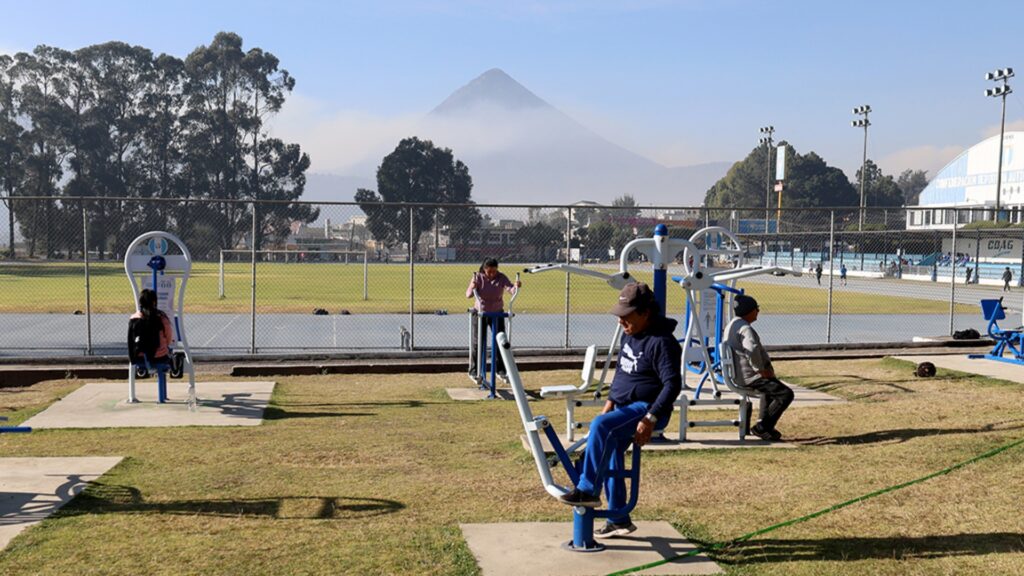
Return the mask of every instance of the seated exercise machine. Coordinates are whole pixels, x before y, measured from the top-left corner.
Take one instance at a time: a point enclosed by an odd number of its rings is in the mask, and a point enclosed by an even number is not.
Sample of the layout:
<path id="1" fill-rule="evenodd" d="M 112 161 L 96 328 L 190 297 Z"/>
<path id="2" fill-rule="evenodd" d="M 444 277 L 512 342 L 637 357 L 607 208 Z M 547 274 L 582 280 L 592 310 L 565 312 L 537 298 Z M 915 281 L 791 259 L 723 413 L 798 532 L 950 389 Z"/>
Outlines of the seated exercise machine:
<path id="1" fill-rule="evenodd" d="M 192 264 L 190 252 L 182 241 L 171 233 L 160 231 L 151 231 L 138 236 L 129 246 L 125 253 L 124 267 L 132 288 L 133 300 L 138 312 L 138 300 L 142 288 L 151 288 L 156 292 L 158 299 L 158 308 L 170 317 L 175 340 L 170 343 L 171 377 L 180 378 L 187 372 L 189 376 L 189 385 L 187 403 L 190 410 L 196 409 L 195 373 L 192 357 L 185 332 L 183 317 L 183 299 Z M 137 377 L 147 377 L 151 371 L 146 360 L 142 365 L 132 359 L 129 368 L 129 386 L 128 403 L 138 403 L 135 391 Z M 160 389 L 157 396 L 160 402 L 166 402 L 166 389 Z M 177 254 L 168 253 L 172 244 L 177 247 Z"/>
<path id="2" fill-rule="evenodd" d="M 470 374 L 470 379 L 474 381 L 481 390 L 487 390 L 489 399 L 496 398 L 497 366 L 497 360 L 498 354 L 496 340 L 498 320 L 502 318 L 507 318 L 505 329 L 510 338 L 511 333 L 514 303 L 521 289 L 517 287 L 509 301 L 507 312 L 479 312 L 480 304 L 480 298 L 475 288 L 473 292 L 477 306 L 470 309 L 469 342 L 469 365 L 471 369 L 474 363 L 474 348 L 476 348 L 476 365 L 475 374 Z M 479 336 L 485 328 L 485 320 L 490 323 L 490 332 L 491 336 L 489 340 L 490 354 L 487 354 L 487 346 L 479 346 Z M 520 281 L 520 274 L 516 273 L 516 283 Z"/>
<path id="3" fill-rule="evenodd" d="M 551 469 L 553 462 L 548 460 L 541 443 L 540 434 L 544 434 L 555 451 L 555 458 L 565 471 L 571 486 L 575 486 L 579 480 L 580 470 L 570 457 L 573 449 L 563 447 L 550 421 L 544 416 L 534 416 L 530 408 L 508 339 L 502 333 L 497 339 L 521 419 L 538 472 L 548 494 L 557 498 L 571 491 L 572 487 L 566 487 L 555 482 Z M 630 513 L 638 503 L 640 479 L 640 447 L 633 444 L 630 468 L 625 470 L 610 469 L 605 471 L 605 477 L 620 477 L 629 483 L 629 498 L 620 508 L 602 510 L 578 506 L 573 508 L 573 539 L 562 544 L 564 550 L 579 552 L 596 552 L 604 550 L 604 546 L 596 541 L 593 536 L 595 518 L 607 518 Z"/>
<path id="4" fill-rule="evenodd" d="M 799 271 L 783 267 L 743 264 L 744 250 L 737 236 L 726 228 L 713 226 L 698 230 L 688 240 L 667 238 L 667 227 L 658 225 L 652 238 L 634 239 L 623 248 L 618 273 L 610 274 L 563 264 L 556 264 L 527 269 L 528 274 L 556 270 L 600 278 L 617 291 L 636 280 L 628 272 L 628 256 L 633 250 L 644 254 L 654 265 L 654 294 L 665 311 L 667 264 L 676 254 L 683 253 L 684 275 L 671 277 L 674 282 L 683 288 L 686 309 L 685 334 L 681 342 L 683 350 L 683 390 L 675 403 L 680 409 L 679 437 L 684 442 L 688 428 L 699 426 L 738 426 L 741 441 L 748 431 L 749 415 L 745 411 L 751 392 L 724 382 L 722 372 L 721 350 L 725 326 L 731 317 L 732 298 L 744 291 L 735 287 L 738 280 L 759 275 L 800 275 Z M 590 366 L 594 359 L 589 350 L 583 369 L 583 383 L 578 386 L 549 386 L 541 389 L 542 398 L 562 397 L 566 400 L 567 440 L 575 441 L 575 432 L 588 424 L 574 419 L 575 407 L 603 405 L 602 394 L 610 383 L 606 377 L 623 332 L 617 321 L 600 379 L 592 380 L 594 371 Z M 688 408 L 699 405 L 735 406 L 741 411 L 737 419 L 700 422 L 689 420 Z M 740 399 L 722 400 L 719 383 L 740 395 Z M 711 383 L 714 398 L 701 397 L 702 389 L 707 382 Z M 688 378 L 697 378 L 696 386 L 688 386 Z"/>
<path id="5" fill-rule="evenodd" d="M 968 356 L 972 359 L 985 358 L 1024 366 L 1024 327 L 1013 329 L 1004 329 L 999 327 L 998 321 L 1006 319 L 1005 308 L 1002 304 L 1003 298 L 997 299 L 981 299 L 981 306 L 984 319 L 988 322 L 987 333 L 997 343 L 989 353 L 983 355 L 977 354 Z M 1008 349 L 1011 353 L 1010 358 L 1004 355 Z"/>

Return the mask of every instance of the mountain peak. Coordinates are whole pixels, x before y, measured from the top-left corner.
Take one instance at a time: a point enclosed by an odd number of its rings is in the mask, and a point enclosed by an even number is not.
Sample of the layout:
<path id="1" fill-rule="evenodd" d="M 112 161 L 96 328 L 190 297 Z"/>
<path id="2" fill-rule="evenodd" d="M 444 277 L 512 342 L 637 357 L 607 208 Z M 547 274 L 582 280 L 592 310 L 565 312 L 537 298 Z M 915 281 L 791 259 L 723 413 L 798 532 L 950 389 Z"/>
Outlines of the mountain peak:
<path id="1" fill-rule="evenodd" d="M 532 108 L 550 108 L 549 104 L 537 96 L 515 80 L 500 68 L 491 68 L 454 92 L 431 112 L 431 114 L 450 115 L 460 114 L 481 106 L 494 106 L 510 110 L 518 110 Z"/>

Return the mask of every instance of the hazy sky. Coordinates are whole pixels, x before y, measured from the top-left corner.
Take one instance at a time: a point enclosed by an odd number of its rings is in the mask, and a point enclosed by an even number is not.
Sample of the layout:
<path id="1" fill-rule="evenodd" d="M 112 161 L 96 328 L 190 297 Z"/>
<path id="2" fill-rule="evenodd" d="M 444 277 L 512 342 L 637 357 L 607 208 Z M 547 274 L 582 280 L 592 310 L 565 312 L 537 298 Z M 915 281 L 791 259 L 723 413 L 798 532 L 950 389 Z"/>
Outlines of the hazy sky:
<path id="1" fill-rule="evenodd" d="M 466 0 L 360 2 L 262 1 L 231 2 L 214 0 L 177 2 L 0 0 L 0 52 L 27 50 L 41 43 L 72 49 L 115 39 L 183 57 L 223 29 L 241 34 L 247 48 L 257 46 L 274 53 L 297 80 L 296 92 L 275 125 L 276 132 L 300 143 L 312 154 L 315 171 L 343 172 L 368 144 L 400 138 L 410 125 L 456 89 L 489 68 L 501 68 L 539 96 L 613 142 L 669 166 L 741 159 L 757 143 L 759 127 L 770 123 L 801 152 L 813 149 L 852 176 L 861 159 L 862 132 L 849 126 L 854 105 L 869 104 L 874 108 L 868 153 L 889 172 L 918 167 L 934 172 L 961 150 L 999 129 L 999 102 L 984 96 L 984 73 L 998 67 L 1024 67 L 1019 31 L 1024 18 L 1024 1 L 892 1 L 836 2 L 789 0 L 516 1 Z M 1007 124 L 1024 130 L 1024 97 L 1014 92 L 1007 101 Z"/>

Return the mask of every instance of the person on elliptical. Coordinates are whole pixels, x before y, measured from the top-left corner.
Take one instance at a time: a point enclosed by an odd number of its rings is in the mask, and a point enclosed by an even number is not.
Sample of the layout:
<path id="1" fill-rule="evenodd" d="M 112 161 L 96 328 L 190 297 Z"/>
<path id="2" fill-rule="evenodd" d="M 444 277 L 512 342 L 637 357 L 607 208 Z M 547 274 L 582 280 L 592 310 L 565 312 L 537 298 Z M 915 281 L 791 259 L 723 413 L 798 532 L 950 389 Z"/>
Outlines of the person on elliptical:
<path id="1" fill-rule="evenodd" d="M 475 302 L 474 307 L 478 313 L 495 312 L 504 312 L 503 296 L 505 291 L 513 294 L 521 285 L 520 281 L 513 282 L 504 274 L 498 270 L 498 261 L 494 258 L 487 258 L 481 265 L 478 272 L 474 274 L 466 292 L 466 298 L 474 298 L 474 290 L 479 299 Z M 485 318 L 483 323 L 484 327 L 473 341 L 475 346 L 469 371 L 470 375 L 475 375 L 477 370 L 476 364 L 480 349 L 487 350 L 487 333 L 491 325 L 491 319 Z M 501 377 L 505 378 L 505 369 L 501 356 L 497 354 L 497 372 Z M 505 318 L 496 318 L 496 324 L 497 328 L 496 333 L 505 332 Z"/>

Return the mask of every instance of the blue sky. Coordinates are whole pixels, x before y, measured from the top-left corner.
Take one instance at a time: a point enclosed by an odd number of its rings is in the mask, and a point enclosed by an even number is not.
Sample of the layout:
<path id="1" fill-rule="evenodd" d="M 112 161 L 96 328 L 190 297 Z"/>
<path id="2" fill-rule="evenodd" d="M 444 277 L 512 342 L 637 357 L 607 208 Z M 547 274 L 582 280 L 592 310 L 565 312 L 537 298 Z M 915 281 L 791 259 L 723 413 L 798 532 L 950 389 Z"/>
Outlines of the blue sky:
<path id="1" fill-rule="evenodd" d="M 861 132 L 850 127 L 851 107 L 867 103 L 874 109 L 868 153 L 888 171 L 917 167 L 935 171 L 956 154 L 999 128 L 999 102 L 983 97 L 985 71 L 1008 66 L 1024 69 L 1024 54 L 1017 34 L 1024 19 L 1024 3 L 1008 1 L 951 2 L 873 1 L 850 3 L 795 0 L 649 1 L 515 1 L 273 2 L 182 1 L 165 3 L 1 0 L 0 52 L 26 50 L 43 43 L 70 49 L 118 39 L 182 57 L 222 29 L 239 33 L 247 44 L 273 52 L 297 79 L 296 93 L 274 129 L 312 152 L 315 170 L 345 172 L 345 156 L 376 136 L 398 134 L 457 88 L 491 67 L 500 67 L 532 91 L 608 139 L 669 166 L 742 158 L 757 143 L 759 126 L 770 124 L 802 152 L 813 149 L 852 176 L 861 159 Z M 1007 109 L 1008 125 L 1024 130 L 1024 96 L 1011 94 Z"/>

